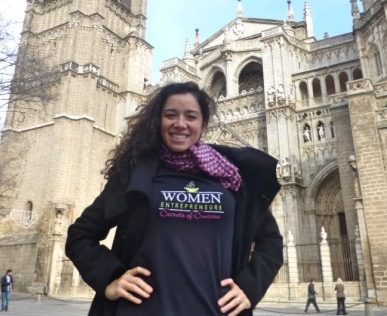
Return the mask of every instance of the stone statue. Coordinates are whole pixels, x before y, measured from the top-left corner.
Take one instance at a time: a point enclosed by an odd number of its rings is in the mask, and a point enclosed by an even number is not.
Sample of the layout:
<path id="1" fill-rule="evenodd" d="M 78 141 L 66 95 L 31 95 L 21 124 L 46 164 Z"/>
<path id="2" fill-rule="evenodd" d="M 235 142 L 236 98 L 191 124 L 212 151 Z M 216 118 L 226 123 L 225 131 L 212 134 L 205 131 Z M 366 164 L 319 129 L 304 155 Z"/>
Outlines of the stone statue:
<path id="1" fill-rule="evenodd" d="M 294 85 L 289 85 L 289 90 L 288 99 L 290 104 L 294 104 L 295 102 L 294 87 Z"/>
<path id="2" fill-rule="evenodd" d="M 57 235 L 61 235 L 62 233 L 62 221 L 63 221 L 62 217 L 63 215 L 61 211 L 57 211 L 56 214 L 56 216 L 54 220 L 54 227 L 53 234 Z"/>
<path id="3" fill-rule="evenodd" d="M 350 165 L 352 169 L 352 174 L 354 182 L 354 186 L 355 196 L 356 198 L 360 198 L 361 196 L 360 190 L 360 186 L 358 174 L 356 159 L 354 155 L 352 153 L 348 158 L 348 162 Z"/>
<path id="4" fill-rule="evenodd" d="M 278 162 L 276 168 L 276 175 L 279 180 L 281 177 L 281 166 L 280 162 Z"/>
<path id="5" fill-rule="evenodd" d="M 321 243 L 326 243 L 327 241 L 327 234 L 324 227 L 322 227 L 321 231 L 320 236 L 322 239 Z"/>
<path id="6" fill-rule="evenodd" d="M 279 104 L 283 104 L 285 101 L 285 94 L 284 87 L 281 83 L 278 87 L 277 92 L 277 99 Z"/>
<path id="7" fill-rule="evenodd" d="M 273 86 L 270 86 L 267 91 L 267 96 L 268 104 L 271 105 L 275 104 L 276 100 L 276 92 Z"/>
<path id="8" fill-rule="evenodd" d="M 223 44 L 230 44 L 231 42 L 231 35 L 230 28 L 227 26 L 224 30 L 224 35 Z"/>
<path id="9" fill-rule="evenodd" d="M 291 165 L 289 159 L 286 157 L 282 159 L 282 170 L 283 174 L 282 174 L 284 178 L 288 178 L 291 177 Z"/>
<path id="10" fill-rule="evenodd" d="M 323 123 L 322 123 L 318 126 L 318 130 L 319 140 L 324 140 L 325 138 L 325 128 Z"/>
<path id="11" fill-rule="evenodd" d="M 311 131 L 309 126 L 307 125 L 305 125 L 303 131 L 303 135 L 304 141 L 305 143 L 310 142 L 311 142 Z"/>

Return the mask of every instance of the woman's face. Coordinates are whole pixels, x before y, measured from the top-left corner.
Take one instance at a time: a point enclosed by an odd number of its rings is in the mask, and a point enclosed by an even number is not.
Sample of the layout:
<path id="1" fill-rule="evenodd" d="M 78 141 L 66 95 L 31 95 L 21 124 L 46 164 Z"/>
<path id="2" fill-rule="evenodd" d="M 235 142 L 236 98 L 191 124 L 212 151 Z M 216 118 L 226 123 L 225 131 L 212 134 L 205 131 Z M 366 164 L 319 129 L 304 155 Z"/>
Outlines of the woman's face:
<path id="1" fill-rule="evenodd" d="M 167 99 L 161 114 L 161 134 L 164 144 L 173 152 L 182 152 L 186 150 L 200 139 L 203 128 L 203 118 L 200 106 L 199 104 L 193 95 L 189 93 L 184 93 L 182 94 L 178 94 L 172 95 Z"/>

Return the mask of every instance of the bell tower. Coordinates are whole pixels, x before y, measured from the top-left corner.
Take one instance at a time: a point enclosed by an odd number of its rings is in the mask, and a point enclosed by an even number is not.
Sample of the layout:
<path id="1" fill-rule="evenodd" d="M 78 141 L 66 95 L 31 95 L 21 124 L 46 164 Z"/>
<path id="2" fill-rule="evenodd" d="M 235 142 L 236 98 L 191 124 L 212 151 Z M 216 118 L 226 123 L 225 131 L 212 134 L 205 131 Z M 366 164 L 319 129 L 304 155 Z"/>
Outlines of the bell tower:
<path id="1" fill-rule="evenodd" d="M 47 101 L 23 102 L 11 99 L 0 146 L 0 154 L 8 164 L 2 164 L 0 174 L 12 180 L 0 195 L 0 208 L 7 210 L 0 219 L 0 231 L 9 236 L 15 236 L 15 244 L 25 246 L 28 260 L 9 250 L 7 257 L 22 261 L 16 265 L 24 283 L 19 283 L 21 291 L 33 284 L 45 285 L 51 293 L 64 293 L 80 284 L 80 279 L 66 261 L 63 250 L 67 227 L 99 193 L 104 183 L 101 171 L 110 151 L 117 141 L 124 126 L 125 120 L 145 99 L 144 82 L 151 80 L 151 45 L 144 40 L 146 25 L 147 0 L 28 0 L 19 53 L 20 60 L 27 55 L 39 56 L 44 62 L 42 66 L 52 70 L 52 75 L 43 81 L 31 82 L 32 86 L 43 85 L 51 97 Z M 20 223 L 13 220 L 17 214 L 24 214 L 28 211 L 30 222 L 21 232 Z M 23 75 L 18 67 L 15 77 Z M 26 238 L 35 242 L 25 245 Z"/>

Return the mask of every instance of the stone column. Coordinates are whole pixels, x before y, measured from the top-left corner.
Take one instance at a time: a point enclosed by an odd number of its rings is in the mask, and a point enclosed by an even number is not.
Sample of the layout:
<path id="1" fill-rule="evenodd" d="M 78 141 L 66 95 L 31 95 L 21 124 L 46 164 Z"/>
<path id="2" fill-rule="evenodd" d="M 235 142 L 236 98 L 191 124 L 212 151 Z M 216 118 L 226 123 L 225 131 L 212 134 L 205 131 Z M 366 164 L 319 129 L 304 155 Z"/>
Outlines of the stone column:
<path id="1" fill-rule="evenodd" d="M 51 234 L 52 248 L 48 281 L 48 288 L 49 294 L 57 294 L 60 285 L 61 279 L 60 277 L 62 269 L 62 265 L 60 263 L 64 252 L 63 249 L 63 229 L 64 231 L 63 223 L 63 219 L 66 208 L 65 206 L 59 203 L 55 208 L 55 213 L 54 215 L 52 235 Z"/>
<path id="2" fill-rule="evenodd" d="M 341 93 L 340 83 L 339 78 L 339 73 L 336 72 L 333 76 L 335 88 L 335 94 Z"/>
<path id="3" fill-rule="evenodd" d="M 288 236 L 287 247 L 288 264 L 289 284 L 289 300 L 292 300 L 297 298 L 298 297 L 297 292 L 297 285 L 299 281 L 298 267 L 297 262 L 297 257 L 296 248 L 294 242 L 294 237 L 291 231 L 289 230 Z"/>
<path id="4" fill-rule="evenodd" d="M 357 225 L 355 229 L 355 249 L 357 262 L 359 277 L 360 288 L 361 296 L 364 301 L 367 296 L 367 288 L 365 280 L 365 276 L 364 261 L 361 242 L 360 235 L 360 231 L 358 225 Z"/>
<path id="5" fill-rule="evenodd" d="M 308 104 L 309 106 L 314 105 L 314 96 L 315 98 L 313 91 L 313 78 L 308 78 L 307 81 L 308 98 Z"/>
<path id="6" fill-rule="evenodd" d="M 327 240 L 327 234 L 324 228 L 325 227 L 322 227 L 320 235 L 322 239 L 320 243 L 320 253 L 322 270 L 323 286 L 323 298 L 325 301 L 327 297 L 331 297 L 332 295 L 333 277 L 331 263 L 330 249 Z"/>
<path id="7" fill-rule="evenodd" d="M 325 78 L 324 76 L 320 76 L 319 79 L 320 79 L 321 93 L 321 99 L 323 104 L 328 101 L 327 90 Z"/>
<path id="8" fill-rule="evenodd" d="M 233 76 L 232 61 L 232 56 L 233 54 L 231 50 L 226 50 L 228 51 L 223 51 L 223 55 L 225 60 L 226 78 L 226 85 L 227 95 L 224 97 L 229 97 L 234 96 L 235 92 L 234 94 Z"/>

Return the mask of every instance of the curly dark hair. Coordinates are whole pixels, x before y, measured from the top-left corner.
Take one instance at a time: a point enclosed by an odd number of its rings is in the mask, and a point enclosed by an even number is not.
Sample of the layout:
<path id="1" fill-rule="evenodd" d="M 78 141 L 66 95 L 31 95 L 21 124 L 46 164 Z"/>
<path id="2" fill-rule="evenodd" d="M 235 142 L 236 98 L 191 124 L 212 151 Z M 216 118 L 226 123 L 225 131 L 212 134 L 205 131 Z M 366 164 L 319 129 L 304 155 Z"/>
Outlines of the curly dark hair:
<path id="1" fill-rule="evenodd" d="M 148 156 L 157 155 L 162 141 L 160 129 L 162 111 L 167 100 L 171 95 L 189 93 L 193 95 L 199 104 L 203 118 L 203 128 L 207 127 L 211 116 L 216 113 L 216 104 L 212 98 L 194 82 L 187 82 L 183 83 L 171 83 L 156 90 L 150 97 L 148 104 L 142 107 L 138 113 L 131 117 L 128 123 L 127 131 L 123 136 L 121 141 L 114 150 L 112 150 L 113 157 L 107 160 L 105 168 L 102 172 L 107 180 L 134 166 L 140 159 Z"/>

